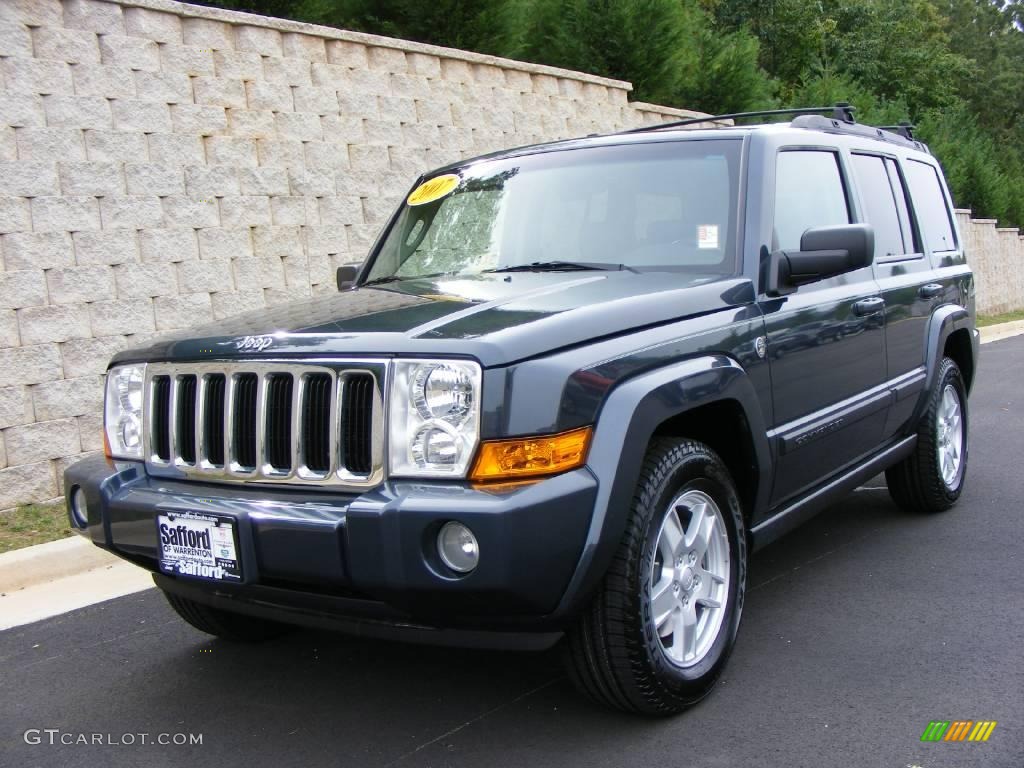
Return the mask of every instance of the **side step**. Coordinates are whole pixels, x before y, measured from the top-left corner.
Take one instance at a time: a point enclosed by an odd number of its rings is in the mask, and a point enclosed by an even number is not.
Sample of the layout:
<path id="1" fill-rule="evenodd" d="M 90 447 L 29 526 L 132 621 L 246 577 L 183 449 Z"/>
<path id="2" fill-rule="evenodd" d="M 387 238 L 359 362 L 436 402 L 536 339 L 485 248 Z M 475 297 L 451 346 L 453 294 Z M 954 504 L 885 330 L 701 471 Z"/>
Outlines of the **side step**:
<path id="1" fill-rule="evenodd" d="M 767 545 L 812 517 L 824 508 L 838 500 L 867 480 L 909 455 L 916 445 L 917 435 L 912 435 L 891 446 L 864 463 L 854 467 L 780 510 L 752 528 L 750 532 L 752 547 L 755 551 Z"/>

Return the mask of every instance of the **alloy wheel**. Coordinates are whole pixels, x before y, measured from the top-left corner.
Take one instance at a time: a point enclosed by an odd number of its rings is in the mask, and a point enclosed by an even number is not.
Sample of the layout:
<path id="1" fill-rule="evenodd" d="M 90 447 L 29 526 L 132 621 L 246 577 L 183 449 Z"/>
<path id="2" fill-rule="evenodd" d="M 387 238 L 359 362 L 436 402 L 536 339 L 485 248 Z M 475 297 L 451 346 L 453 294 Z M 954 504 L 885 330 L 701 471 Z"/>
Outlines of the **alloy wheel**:
<path id="1" fill-rule="evenodd" d="M 659 531 L 649 584 L 652 618 L 666 656 L 675 665 L 685 668 L 699 663 L 709 652 L 720 632 L 725 615 L 730 582 L 730 560 L 728 536 L 721 509 L 706 492 L 691 489 L 682 493 L 672 501 Z"/>
<path id="2" fill-rule="evenodd" d="M 951 384 L 947 384 L 943 391 L 941 402 L 937 415 L 937 438 L 936 446 L 938 464 L 943 481 L 948 489 L 955 489 L 959 483 L 963 465 L 963 452 L 965 440 L 961 405 L 959 394 Z"/>

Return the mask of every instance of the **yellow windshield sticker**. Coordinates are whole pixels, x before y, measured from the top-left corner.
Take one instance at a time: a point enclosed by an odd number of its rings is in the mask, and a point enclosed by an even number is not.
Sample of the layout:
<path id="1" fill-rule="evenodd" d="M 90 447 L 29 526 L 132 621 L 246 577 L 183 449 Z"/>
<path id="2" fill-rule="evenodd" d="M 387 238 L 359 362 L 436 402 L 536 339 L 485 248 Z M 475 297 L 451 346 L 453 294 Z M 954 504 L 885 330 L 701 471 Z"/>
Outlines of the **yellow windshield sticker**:
<path id="1" fill-rule="evenodd" d="M 408 205 L 415 206 L 433 202 L 447 195 L 457 187 L 460 181 L 459 175 L 453 174 L 445 174 L 428 180 L 416 188 L 407 199 Z"/>

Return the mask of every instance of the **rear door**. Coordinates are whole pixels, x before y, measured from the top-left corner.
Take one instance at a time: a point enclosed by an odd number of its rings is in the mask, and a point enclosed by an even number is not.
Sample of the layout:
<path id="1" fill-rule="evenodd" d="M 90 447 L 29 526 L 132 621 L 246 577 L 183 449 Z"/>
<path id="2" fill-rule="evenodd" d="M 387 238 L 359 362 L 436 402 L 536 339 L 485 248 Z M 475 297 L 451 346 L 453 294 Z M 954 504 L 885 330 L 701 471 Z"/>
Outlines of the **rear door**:
<path id="1" fill-rule="evenodd" d="M 776 505 L 806 490 L 878 447 L 888 409 L 889 393 L 885 390 L 884 305 L 871 266 L 809 285 L 785 297 L 762 297 L 772 384 L 773 424 L 772 436 L 777 455 L 777 471 L 772 500 Z M 796 148 L 780 150 L 776 156 L 772 249 L 799 250 L 801 234 L 810 228 L 858 221 L 848 168 L 838 149 Z"/>
<path id="2" fill-rule="evenodd" d="M 914 272 L 907 271 L 913 280 L 904 293 L 904 301 L 913 302 L 911 309 L 905 311 L 919 332 L 913 336 L 902 332 L 895 323 L 886 328 L 890 345 L 896 344 L 889 354 L 890 377 L 898 377 L 897 396 L 887 428 L 890 433 L 902 431 L 914 410 L 917 398 L 909 396 L 920 392 L 925 382 L 926 333 L 930 316 L 938 306 L 949 303 L 964 305 L 971 290 L 965 256 L 959 240 L 950 198 L 937 166 L 929 156 L 910 156 L 901 159 L 899 164 L 906 186 L 909 214 L 917 240 L 914 249 L 924 252 L 923 258 L 913 262 Z"/>
<path id="3" fill-rule="evenodd" d="M 886 365 L 888 378 L 895 395 L 893 406 L 886 428 L 886 438 L 895 433 L 910 414 L 925 379 L 925 347 L 928 321 L 933 307 L 941 298 L 942 287 L 934 282 L 932 266 L 924 251 L 917 224 L 913 216 L 905 178 L 897 159 L 891 155 L 854 152 L 852 162 L 866 221 L 873 226 L 875 233 L 875 271 L 885 304 Z"/>

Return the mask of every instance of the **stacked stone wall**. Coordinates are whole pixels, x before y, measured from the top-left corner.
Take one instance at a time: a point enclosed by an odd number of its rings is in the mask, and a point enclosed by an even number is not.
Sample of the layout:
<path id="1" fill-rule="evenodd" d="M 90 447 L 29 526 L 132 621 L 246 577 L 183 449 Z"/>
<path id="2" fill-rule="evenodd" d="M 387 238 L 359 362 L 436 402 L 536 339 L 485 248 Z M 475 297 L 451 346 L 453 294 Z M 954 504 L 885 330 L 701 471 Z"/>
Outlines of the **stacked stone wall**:
<path id="1" fill-rule="evenodd" d="M 956 211 L 963 244 L 975 275 L 977 309 L 980 314 L 995 315 L 1024 310 L 1024 237 L 1018 229 L 998 227 L 995 219 L 973 219 L 970 210 L 960 209 Z"/>
<path id="2" fill-rule="evenodd" d="M 387 216 L 418 173 L 448 162 L 502 148 L 660 122 L 699 113 L 628 101 L 630 83 L 450 49 L 163 0 L 0 0 L 0 490 L 0 509 L 58 497 L 66 464 L 101 449 L 102 376 L 112 354 L 165 332 L 335 289 L 334 269 L 360 260 Z M 1024 308 L 1024 243 L 1018 233 L 958 212 L 968 257 L 978 274 L 978 311 L 995 313 Z"/>
<path id="3" fill-rule="evenodd" d="M 164 332 L 334 289 L 334 267 L 360 261 L 393 206 L 419 173 L 450 161 L 506 147 L 612 130 L 697 114 L 627 101 L 631 84 L 578 73 L 392 39 L 162 0 L 0 0 L 0 420 L 0 509 L 59 496 L 64 466 L 81 456 L 101 450 L 102 376 L 111 354 Z"/>

